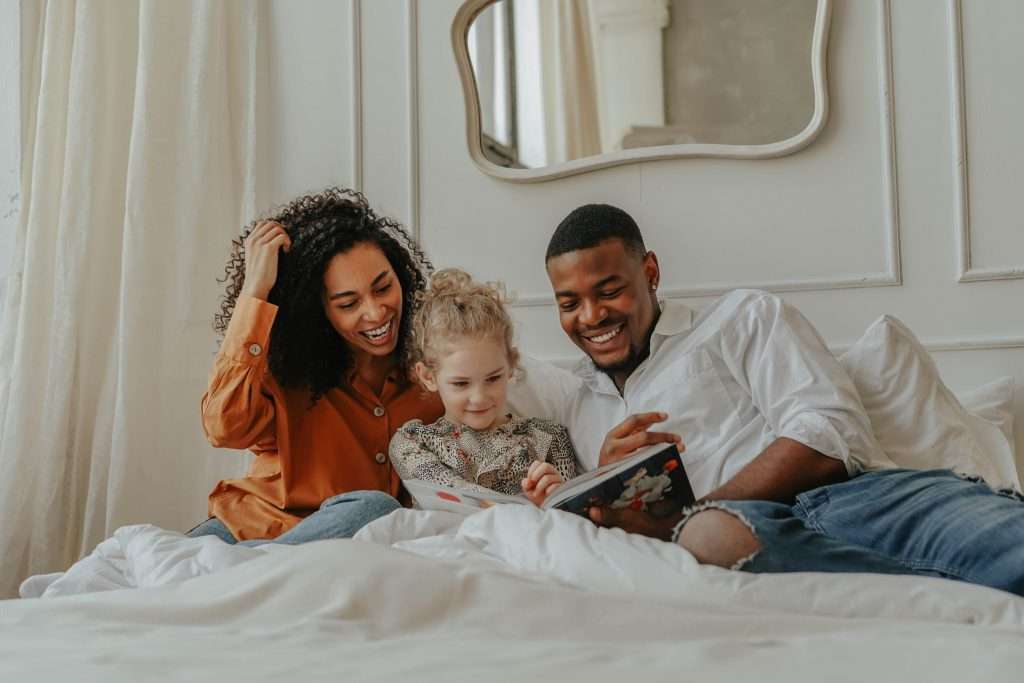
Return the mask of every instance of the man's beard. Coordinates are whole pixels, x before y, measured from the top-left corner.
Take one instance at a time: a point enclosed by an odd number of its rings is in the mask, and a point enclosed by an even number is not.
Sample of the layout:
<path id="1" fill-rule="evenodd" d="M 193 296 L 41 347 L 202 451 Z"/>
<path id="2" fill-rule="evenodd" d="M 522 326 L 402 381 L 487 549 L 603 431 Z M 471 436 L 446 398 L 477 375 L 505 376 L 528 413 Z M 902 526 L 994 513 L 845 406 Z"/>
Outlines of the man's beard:
<path id="1" fill-rule="evenodd" d="M 643 345 L 639 347 L 630 342 L 626 356 L 621 360 L 605 365 L 600 364 L 588 353 L 587 355 L 599 370 L 611 377 L 617 374 L 624 374 L 628 377 L 650 354 L 650 342 L 656 322 L 660 315 L 660 310 L 655 318 L 643 341 Z M 627 333 L 625 328 L 620 334 Z"/>
<path id="2" fill-rule="evenodd" d="M 639 350 L 634 345 L 630 344 L 627 355 L 620 360 L 612 363 L 603 365 L 599 363 L 591 356 L 592 361 L 598 369 L 608 375 L 624 373 L 628 375 L 640 364 L 641 360 Z"/>

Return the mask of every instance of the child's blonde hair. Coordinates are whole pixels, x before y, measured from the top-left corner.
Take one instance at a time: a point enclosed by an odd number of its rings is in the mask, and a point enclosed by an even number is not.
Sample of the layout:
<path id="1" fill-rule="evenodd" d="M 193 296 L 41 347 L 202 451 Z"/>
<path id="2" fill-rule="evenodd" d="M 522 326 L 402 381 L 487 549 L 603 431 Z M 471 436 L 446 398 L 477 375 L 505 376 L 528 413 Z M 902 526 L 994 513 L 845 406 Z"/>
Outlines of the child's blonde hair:
<path id="1" fill-rule="evenodd" d="M 513 324 L 504 306 L 508 300 L 501 284 L 476 282 L 464 270 L 449 267 L 432 274 L 428 290 L 418 295 L 418 307 L 412 321 L 413 344 L 411 349 L 413 356 L 408 366 L 412 369 L 417 361 L 436 371 L 438 360 L 444 352 L 444 343 L 461 338 L 490 338 L 505 344 L 510 369 L 516 371 L 519 354 L 513 343 Z"/>

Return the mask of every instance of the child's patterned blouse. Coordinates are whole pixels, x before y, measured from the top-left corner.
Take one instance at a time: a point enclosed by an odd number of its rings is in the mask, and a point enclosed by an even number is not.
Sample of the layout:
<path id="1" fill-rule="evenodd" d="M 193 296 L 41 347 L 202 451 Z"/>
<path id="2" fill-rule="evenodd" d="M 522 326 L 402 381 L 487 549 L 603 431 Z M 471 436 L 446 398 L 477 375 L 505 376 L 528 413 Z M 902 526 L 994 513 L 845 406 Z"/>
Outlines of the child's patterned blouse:
<path id="1" fill-rule="evenodd" d="M 442 485 L 481 492 L 489 490 L 511 495 L 522 494 L 521 482 L 534 460 L 549 461 L 566 481 L 577 475 L 577 461 L 567 430 L 560 424 L 544 419 L 511 417 L 508 422 L 492 429 L 481 431 L 455 424 L 442 417 L 432 424 L 426 424 L 417 419 L 408 422 L 396 432 L 390 444 L 390 457 L 401 479 L 419 479 Z"/>

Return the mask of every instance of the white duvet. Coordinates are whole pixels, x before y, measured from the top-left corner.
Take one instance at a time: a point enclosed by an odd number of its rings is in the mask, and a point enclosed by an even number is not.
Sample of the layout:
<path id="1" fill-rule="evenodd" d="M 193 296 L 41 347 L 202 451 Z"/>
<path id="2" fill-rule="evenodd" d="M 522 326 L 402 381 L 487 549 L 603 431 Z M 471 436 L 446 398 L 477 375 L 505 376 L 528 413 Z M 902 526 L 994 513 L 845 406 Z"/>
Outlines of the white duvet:
<path id="1" fill-rule="evenodd" d="M 470 517 L 401 510 L 366 527 L 355 540 L 256 549 L 227 545 L 214 538 L 192 539 L 150 526 L 125 527 L 63 575 L 34 578 L 22 590 L 59 598 L 0 602 L 0 681 L 269 680 L 504 680 L 634 681 L 647 680 L 725 680 L 845 681 L 922 679 L 967 681 L 1016 679 L 1024 669 L 1024 600 L 1002 592 L 938 579 L 851 574 L 751 575 L 699 566 L 682 548 L 613 530 L 599 529 L 579 517 L 522 506 L 501 506 Z"/>

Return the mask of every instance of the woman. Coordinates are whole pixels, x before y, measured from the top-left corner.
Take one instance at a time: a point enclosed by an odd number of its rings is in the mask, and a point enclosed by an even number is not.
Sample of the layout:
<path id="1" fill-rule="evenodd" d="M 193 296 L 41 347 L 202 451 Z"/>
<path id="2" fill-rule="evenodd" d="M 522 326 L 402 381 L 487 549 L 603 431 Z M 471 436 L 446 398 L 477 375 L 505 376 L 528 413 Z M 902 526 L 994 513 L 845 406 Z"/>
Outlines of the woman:
<path id="1" fill-rule="evenodd" d="M 416 293 L 422 291 L 431 265 L 398 224 L 375 214 L 359 192 L 334 189 L 298 198 L 270 219 L 256 222 L 236 242 L 226 270 L 227 291 L 213 327 L 224 336 L 202 402 L 203 428 L 213 446 L 250 450 L 256 455 L 245 478 L 220 481 L 209 496 L 209 519 L 188 533 L 192 536 L 215 535 L 228 542 L 269 539 L 285 544 L 352 536 L 362 525 L 399 507 L 401 483 L 388 458 L 388 444 L 395 430 L 410 419 L 434 420 L 444 412 L 439 401 L 410 382 L 405 360 Z"/>

